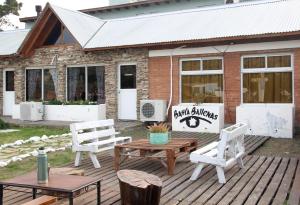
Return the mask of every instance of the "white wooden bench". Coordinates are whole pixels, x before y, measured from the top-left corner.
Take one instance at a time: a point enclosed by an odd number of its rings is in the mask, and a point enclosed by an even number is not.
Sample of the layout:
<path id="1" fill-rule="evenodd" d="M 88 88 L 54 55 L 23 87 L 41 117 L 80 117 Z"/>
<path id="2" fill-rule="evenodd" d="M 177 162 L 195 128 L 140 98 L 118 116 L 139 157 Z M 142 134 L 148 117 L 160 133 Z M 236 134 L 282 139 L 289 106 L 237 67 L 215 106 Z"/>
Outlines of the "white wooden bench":
<path id="1" fill-rule="evenodd" d="M 115 137 L 117 133 L 114 128 L 114 119 L 110 119 L 106 120 L 94 121 L 78 123 L 74 123 L 70 125 L 70 129 L 72 133 L 72 148 L 73 152 L 76 152 L 75 162 L 75 166 L 79 166 L 81 159 L 81 152 L 88 152 L 91 159 L 93 163 L 95 168 L 100 168 L 100 164 L 97 159 L 96 153 L 97 153 L 111 149 L 113 149 L 116 144 L 120 144 L 129 142 L 133 141 L 131 137 Z"/>
<path id="2" fill-rule="evenodd" d="M 198 164 L 193 173 L 190 180 L 196 180 L 201 172 L 202 169 L 205 164 L 211 164 L 216 166 L 217 173 L 219 181 L 219 183 L 226 183 L 224 172 L 224 168 L 228 167 L 237 162 L 240 168 L 243 168 L 243 164 L 242 157 L 245 151 L 244 144 L 244 135 L 247 129 L 247 125 L 243 123 L 239 123 L 232 126 L 226 128 L 221 131 L 220 137 L 220 141 L 216 141 L 211 143 L 206 146 L 195 151 L 190 154 L 190 161 Z"/>

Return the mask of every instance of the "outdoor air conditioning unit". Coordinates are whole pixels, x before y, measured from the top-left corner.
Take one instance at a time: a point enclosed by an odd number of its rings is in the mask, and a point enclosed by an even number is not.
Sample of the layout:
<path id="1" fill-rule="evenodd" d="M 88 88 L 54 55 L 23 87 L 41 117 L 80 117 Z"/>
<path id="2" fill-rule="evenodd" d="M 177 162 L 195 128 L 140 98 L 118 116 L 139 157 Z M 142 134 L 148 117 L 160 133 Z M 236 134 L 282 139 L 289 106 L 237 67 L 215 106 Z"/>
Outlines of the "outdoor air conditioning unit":
<path id="1" fill-rule="evenodd" d="M 159 121 L 159 122 L 167 120 L 166 119 L 166 111 L 167 107 L 166 102 L 165 100 L 141 100 L 140 105 L 140 119 L 142 122 L 151 121 Z"/>
<path id="2" fill-rule="evenodd" d="M 40 102 L 23 102 L 21 103 L 20 104 L 20 118 L 21 120 L 32 121 L 38 121 L 43 120 L 43 104 Z"/>

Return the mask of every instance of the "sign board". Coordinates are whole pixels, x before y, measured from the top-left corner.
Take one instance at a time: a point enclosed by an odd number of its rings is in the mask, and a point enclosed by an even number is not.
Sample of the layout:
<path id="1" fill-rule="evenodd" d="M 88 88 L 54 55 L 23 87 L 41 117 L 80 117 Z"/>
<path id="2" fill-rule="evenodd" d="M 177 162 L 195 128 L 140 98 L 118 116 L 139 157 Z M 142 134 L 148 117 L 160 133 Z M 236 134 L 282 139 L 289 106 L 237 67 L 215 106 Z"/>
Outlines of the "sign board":
<path id="1" fill-rule="evenodd" d="M 223 104 L 201 105 L 181 104 L 183 105 L 173 106 L 172 109 L 172 130 L 175 131 L 198 132 L 219 133 L 224 126 L 224 108 Z"/>

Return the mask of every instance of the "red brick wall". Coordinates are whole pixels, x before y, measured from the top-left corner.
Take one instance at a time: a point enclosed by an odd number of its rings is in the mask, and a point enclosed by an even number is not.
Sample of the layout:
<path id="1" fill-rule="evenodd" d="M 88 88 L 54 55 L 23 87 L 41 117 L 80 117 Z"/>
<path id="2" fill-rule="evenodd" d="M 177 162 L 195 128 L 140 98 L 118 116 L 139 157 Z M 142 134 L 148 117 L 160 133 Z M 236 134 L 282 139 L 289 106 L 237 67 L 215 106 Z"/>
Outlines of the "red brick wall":
<path id="1" fill-rule="evenodd" d="M 236 119 L 236 108 L 241 102 L 241 78 L 240 72 L 241 53 L 226 53 L 224 56 L 224 95 L 225 117 L 225 123 L 234 123 Z M 149 57 L 149 95 L 150 99 L 160 99 L 169 100 L 170 74 L 170 57 Z M 300 49 L 289 51 L 290 52 L 294 52 L 294 90 L 296 110 L 296 124 L 300 125 Z M 177 56 L 173 57 L 173 99 L 172 104 L 175 105 L 179 103 L 180 96 L 179 95 L 179 59 L 182 57 L 188 58 L 195 57 L 200 57 L 205 55 L 190 55 L 188 56 Z M 258 52 L 248 52 L 244 54 L 266 53 L 271 51 L 262 51 Z M 280 51 L 276 51 L 276 53 L 285 51 Z"/>
<path id="2" fill-rule="evenodd" d="M 224 102 L 225 122 L 228 123 L 234 123 L 236 120 L 236 108 L 241 102 L 241 92 L 240 65 L 241 59 L 240 61 L 241 55 L 238 53 L 226 53 L 224 56 Z"/>

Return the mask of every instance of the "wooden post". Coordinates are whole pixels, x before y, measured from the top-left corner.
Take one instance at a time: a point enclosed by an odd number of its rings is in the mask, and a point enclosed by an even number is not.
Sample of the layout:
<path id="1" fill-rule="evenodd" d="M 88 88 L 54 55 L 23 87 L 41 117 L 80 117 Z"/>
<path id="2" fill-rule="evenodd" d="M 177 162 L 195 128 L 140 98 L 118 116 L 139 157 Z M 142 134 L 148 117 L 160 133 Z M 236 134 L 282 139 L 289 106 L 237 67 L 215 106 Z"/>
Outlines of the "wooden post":
<path id="1" fill-rule="evenodd" d="M 159 205 L 161 192 L 162 188 L 162 182 L 160 178 L 154 175 L 146 173 L 141 171 L 131 170 L 122 170 L 117 172 L 117 174 L 119 181 L 120 187 L 121 201 L 122 205 Z"/>

